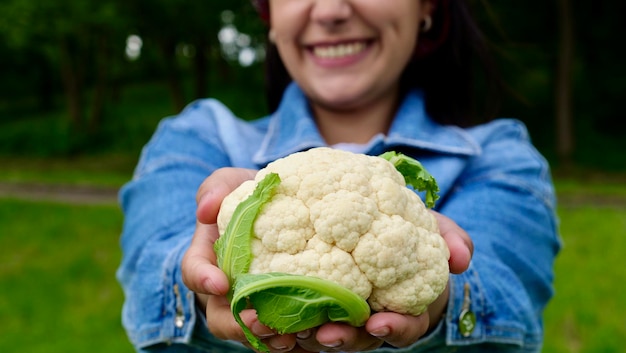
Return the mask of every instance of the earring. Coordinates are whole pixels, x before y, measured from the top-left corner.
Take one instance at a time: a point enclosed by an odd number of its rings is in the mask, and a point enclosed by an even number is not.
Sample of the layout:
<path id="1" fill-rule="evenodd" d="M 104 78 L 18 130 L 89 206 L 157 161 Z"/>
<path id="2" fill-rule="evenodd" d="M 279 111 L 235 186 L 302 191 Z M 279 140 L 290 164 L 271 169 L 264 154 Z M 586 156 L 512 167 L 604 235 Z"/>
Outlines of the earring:
<path id="1" fill-rule="evenodd" d="M 429 16 L 425 16 L 427 17 L 424 17 L 421 27 L 421 32 L 427 32 L 431 29 L 432 25 L 432 18 Z"/>
<path id="2" fill-rule="evenodd" d="M 268 33 L 268 37 L 269 41 L 273 44 L 275 44 L 276 36 L 275 31 L 272 29 L 270 29 Z"/>

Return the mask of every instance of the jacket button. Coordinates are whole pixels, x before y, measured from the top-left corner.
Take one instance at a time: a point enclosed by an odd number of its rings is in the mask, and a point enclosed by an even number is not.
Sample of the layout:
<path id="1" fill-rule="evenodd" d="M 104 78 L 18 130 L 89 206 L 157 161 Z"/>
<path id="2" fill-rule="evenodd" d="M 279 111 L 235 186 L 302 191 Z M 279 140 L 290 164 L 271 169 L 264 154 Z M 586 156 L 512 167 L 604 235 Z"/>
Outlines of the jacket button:
<path id="1" fill-rule="evenodd" d="M 476 324 L 476 318 L 475 314 L 471 311 L 467 310 L 463 310 L 460 315 L 458 324 L 460 332 L 463 337 L 467 337 L 471 336 Z"/>
<path id="2" fill-rule="evenodd" d="M 464 288 L 464 297 L 463 306 L 460 314 L 458 320 L 458 325 L 460 333 L 464 337 L 470 337 L 475 328 L 476 324 L 476 315 L 471 309 L 470 287 L 469 283 L 465 283 Z"/>

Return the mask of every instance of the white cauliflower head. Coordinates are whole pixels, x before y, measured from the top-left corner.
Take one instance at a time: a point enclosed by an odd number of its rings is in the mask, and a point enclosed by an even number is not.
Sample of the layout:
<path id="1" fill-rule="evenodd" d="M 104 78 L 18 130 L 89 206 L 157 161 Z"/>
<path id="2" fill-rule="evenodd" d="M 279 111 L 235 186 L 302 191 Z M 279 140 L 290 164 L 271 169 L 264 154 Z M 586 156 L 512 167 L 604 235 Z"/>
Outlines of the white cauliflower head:
<path id="1" fill-rule="evenodd" d="M 255 179 L 246 182 L 224 199 L 217 220 L 222 235 L 236 207 L 252 193 L 257 183 L 269 173 L 277 173 L 281 180 L 271 200 L 264 205 L 253 226 L 252 258 L 249 273 L 278 272 L 316 277 L 332 281 L 350 289 L 366 300 L 374 311 L 390 311 L 415 315 L 421 314 L 441 293 L 447 284 L 449 251 L 439 232 L 436 220 L 415 192 L 406 187 L 405 179 L 390 162 L 382 158 L 326 148 L 316 148 L 274 161 L 258 172 Z"/>

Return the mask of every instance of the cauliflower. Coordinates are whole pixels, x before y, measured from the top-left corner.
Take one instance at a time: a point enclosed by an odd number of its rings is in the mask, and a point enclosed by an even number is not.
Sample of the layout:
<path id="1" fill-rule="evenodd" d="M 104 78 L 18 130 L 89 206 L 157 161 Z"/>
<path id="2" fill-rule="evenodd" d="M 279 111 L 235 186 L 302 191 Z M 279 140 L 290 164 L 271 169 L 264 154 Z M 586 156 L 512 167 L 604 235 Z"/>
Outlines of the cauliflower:
<path id="1" fill-rule="evenodd" d="M 315 148 L 274 161 L 258 172 L 255 179 L 245 182 L 224 199 L 218 217 L 220 237 L 215 246 L 219 264 L 233 283 L 233 312 L 241 311 L 250 300 L 257 311 L 261 322 L 282 332 L 293 332 L 318 325 L 328 320 L 348 322 L 355 325 L 363 324 L 369 315 L 369 309 L 419 315 L 441 294 L 447 284 L 449 251 L 439 232 L 436 220 L 416 193 L 406 186 L 407 182 L 420 189 L 430 185 L 436 190 L 436 183 L 418 162 L 392 152 L 378 157 L 325 148 Z M 307 322 L 301 306 L 309 306 L 311 316 L 323 314 L 317 321 Z M 430 189 L 426 195 L 427 205 L 433 206 L 436 196 Z M 282 314 L 276 312 L 280 307 L 299 313 L 296 324 L 291 312 Z M 321 295 L 326 306 L 311 303 L 311 295 L 319 304 Z M 264 289 L 245 289 L 255 283 Z M 328 293 L 321 290 L 317 285 L 327 286 Z M 270 282 L 278 280 L 283 284 L 272 286 Z M 351 317 L 359 310 L 358 319 Z M 306 281 L 316 280 L 315 286 Z"/>

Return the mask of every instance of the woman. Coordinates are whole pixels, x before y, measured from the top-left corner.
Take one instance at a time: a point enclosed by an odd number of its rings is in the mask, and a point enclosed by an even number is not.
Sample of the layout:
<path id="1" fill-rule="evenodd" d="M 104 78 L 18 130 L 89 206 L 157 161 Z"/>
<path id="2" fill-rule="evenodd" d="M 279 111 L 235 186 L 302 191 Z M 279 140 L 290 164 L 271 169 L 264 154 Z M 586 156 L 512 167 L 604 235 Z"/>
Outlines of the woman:
<path id="1" fill-rule="evenodd" d="M 552 295 L 552 265 L 559 248 L 554 197 L 548 166 L 530 143 L 524 126 L 518 121 L 501 119 L 473 127 L 469 118 L 471 56 L 482 49 L 482 42 L 462 0 L 394 0 L 393 4 L 379 0 L 273 0 L 256 2 L 268 19 L 271 44 L 269 92 L 274 114 L 251 122 L 240 121 L 226 107 L 213 100 L 196 101 L 175 118 L 164 120 L 143 152 L 134 180 L 124 187 L 120 195 L 126 219 L 121 243 L 125 254 L 117 275 L 127 295 L 122 320 L 134 346 L 141 351 L 246 352 L 244 334 L 235 322 L 227 300 L 228 280 L 216 266 L 212 245 L 217 237 L 215 218 L 223 197 L 269 162 L 292 153 L 318 146 L 331 146 L 372 155 L 395 149 L 419 159 L 436 178 L 441 190 L 436 214 L 443 236 L 451 250 L 449 288 L 420 317 L 389 313 L 375 313 L 361 329 L 333 322 L 298 334 L 278 335 L 259 323 L 251 310 L 242 314 L 247 325 L 275 352 L 363 351 L 372 350 L 403 352 L 433 351 L 502 352 L 540 352 L 542 340 L 542 311 Z"/>

